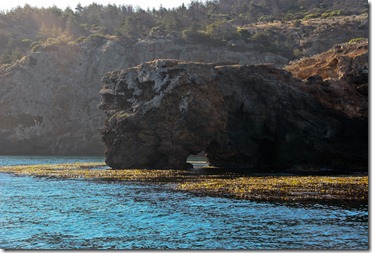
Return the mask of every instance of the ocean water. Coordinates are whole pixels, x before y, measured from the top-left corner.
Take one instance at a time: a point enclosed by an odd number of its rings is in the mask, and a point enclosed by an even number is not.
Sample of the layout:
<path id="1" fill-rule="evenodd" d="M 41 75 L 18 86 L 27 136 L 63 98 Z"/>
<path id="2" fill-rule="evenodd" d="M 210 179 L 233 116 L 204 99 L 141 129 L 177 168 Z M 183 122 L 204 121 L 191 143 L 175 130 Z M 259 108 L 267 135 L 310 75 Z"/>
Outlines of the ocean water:
<path id="1" fill-rule="evenodd" d="M 111 182 L 79 179 L 56 179 L 16 176 L 0 172 L 0 213 L 1 217 L 0 236 L 0 248 L 5 249 L 245 249 L 249 250 L 260 249 L 335 249 L 339 250 L 368 249 L 368 205 L 346 203 L 328 205 L 319 203 L 305 204 L 266 203 L 215 197 L 203 197 L 184 192 L 174 191 L 170 185 L 150 183 Z M 61 163 L 79 161 L 102 161 L 103 157 L 28 157 L 0 157 L 0 166 L 18 164 Z"/>

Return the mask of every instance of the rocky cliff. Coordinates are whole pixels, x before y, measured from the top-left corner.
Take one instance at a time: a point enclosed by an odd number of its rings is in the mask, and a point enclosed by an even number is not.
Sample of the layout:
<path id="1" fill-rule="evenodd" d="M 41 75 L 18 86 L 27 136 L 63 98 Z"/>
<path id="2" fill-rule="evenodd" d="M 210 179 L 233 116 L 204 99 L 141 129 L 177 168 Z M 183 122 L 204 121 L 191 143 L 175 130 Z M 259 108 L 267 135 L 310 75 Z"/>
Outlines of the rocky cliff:
<path id="1" fill-rule="evenodd" d="M 162 38 L 141 40 L 132 45 L 120 40 L 114 36 L 93 35 L 80 42 L 67 44 L 49 45 L 36 48 L 15 64 L 2 66 L 0 68 L 0 154 L 47 154 L 70 155 L 103 155 L 104 149 L 99 133 L 99 128 L 103 126 L 104 116 L 102 112 L 97 109 L 100 99 L 98 92 L 101 86 L 100 79 L 109 71 L 133 67 L 141 63 L 159 58 L 169 58 L 189 61 L 231 63 L 244 65 L 269 63 L 282 68 L 289 60 L 277 54 L 266 52 L 258 52 L 253 44 L 244 48 L 239 48 L 239 42 L 231 41 L 228 47 L 215 47 L 198 44 L 180 44 L 169 38 Z M 345 25 L 349 31 L 347 36 L 339 39 L 347 39 L 355 33 L 349 32 L 355 30 L 357 35 L 365 30 L 354 29 L 360 21 L 358 16 L 355 21 Z M 363 114 L 363 110 L 356 107 L 353 103 L 366 102 L 356 97 L 340 109 L 356 110 Z M 251 29 L 265 29 L 262 24 L 258 24 Z M 293 30 L 292 35 L 300 33 L 300 26 Z M 308 41 L 313 37 L 311 33 L 306 35 Z M 311 46 L 311 52 L 316 51 L 318 47 Z M 332 31 L 327 35 L 332 38 Z M 367 89 L 357 88 L 362 92 Z M 314 88 L 316 92 L 322 89 Z"/>
<path id="2" fill-rule="evenodd" d="M 0 70 L 0 154 L 40 154 L 77 155 L 102 155 L 104 150 L 99 132 L 104 120 L 103 113 L 97 109 L 100 99 L 98 92 L 101 86 L 100 79 L 109 71 L 130 67 L 159 57 L 206 61 L 231 61 L 243 64 L 264 63 L 285 64 L 288 59 L 269 53 L 244 53 L 236 52 L 226 49 L 212 49 L 208 50 L 202 46 L 195 46 L 183 47 L 168 39 L 140 41 L 132 46 L 126 44 L 114 37 L 92 36 L 80 44 L 57 45 L 48 45 L 30 53 L 15 64 L 3 66 Z"/>
<path id="3" fill-rule="evenodd" d="M 367 168 L 368 154 L 368 123 L 366 118 L 350 118 L 345 114 L 322 104 L 311 95 L 301 90 L 302 81 L 292 77 L 291 73 L 268 66 L 251 66 L 193 63 L 171 60 L 157 60 L 124 70 L 111 72 L 103 78 L 103 87 L 100 92 L 103 98 L 101 106 L 106 115 L 106 122 L 102 134 L 106 149 L 106 163 L 113 168 L 186 168 L 191 166 L 185 162 L 188 156 L 204 151 L 211 165 L 230 169 L 263 170 L 277 170 L 308 166 L 332 169 L 340 171 L 358 168 Z"/>
<path id="4" fill-rule="evenodd" d="M 297 61 L 292 62 L 284 68 L 291 72 L 294 77 L 304 80 L 299 87 L 299 88 L 313 96 L 327 106 L 345 113 L 350 117 L 368 117 L 368 75 L 369 71 L 368 54 L 368 41 L 358 41 L 360 42 L 340 44 L 336 45 L 327 51 L 309 58 L 305 58 Z"/>
<path id="5" fill-rule="evenodd" d="M 93 41 L 80 45 L 48 46 L 31 53 L 15 64 L 2 69 L 0 73 L 0 154 L 57 154 L 61 155 L 70 154 L 102 154 L 103 149 L 98 132 L 98 128 L 104 117 L 97 111 L 99 84 L 99 80 L 107 71 L 120 67 L 127 67 L 127 62 L 122 53 L 126 50 L 114 41 L 109 40 L 99 47 Z"/>

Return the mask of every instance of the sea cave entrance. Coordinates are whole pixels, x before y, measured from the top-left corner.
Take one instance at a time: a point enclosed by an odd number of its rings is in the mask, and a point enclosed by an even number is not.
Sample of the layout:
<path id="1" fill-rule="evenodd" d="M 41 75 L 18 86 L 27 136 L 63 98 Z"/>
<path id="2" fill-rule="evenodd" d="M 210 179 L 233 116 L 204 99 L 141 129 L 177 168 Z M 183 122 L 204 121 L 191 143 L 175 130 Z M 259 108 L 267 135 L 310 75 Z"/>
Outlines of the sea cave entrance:
<path id="1" fill-rule="evenodd" d="M 193 165 L 193 168 L 200 168 L 208 166 L 208 161 L 206 155 L 204 151 L 203 151 L 196 155 L 189 155 L 187 159 L 187 162 Z"/>

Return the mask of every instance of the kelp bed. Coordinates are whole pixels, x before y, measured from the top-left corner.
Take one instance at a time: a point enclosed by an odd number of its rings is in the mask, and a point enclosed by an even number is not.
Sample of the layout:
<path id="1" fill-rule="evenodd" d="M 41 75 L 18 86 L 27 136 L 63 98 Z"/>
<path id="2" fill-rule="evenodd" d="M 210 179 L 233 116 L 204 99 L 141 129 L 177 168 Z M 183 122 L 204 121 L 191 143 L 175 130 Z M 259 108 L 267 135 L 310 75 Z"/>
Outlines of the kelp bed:
<path id="1" fill-rule="evenodd" d="M 60 178 L 79 178 L 105 180 L 132 181 L 138 182 L 145 181 L 150 182 L 171 183 L 176 190 L 188 191 L 193 193 L 211 196 L 219 196 L 251 200 L 284 201 L 340 200 L 347 201 L 359 201 L 368 202 L 368 176 L 288 176 L 278 175 L 262 176 L 246 175 L 238 173 L 229 172 L 214 168 L 205 168 L 186 170 L 157 170 L 135 169 L 114 170 L 110 169 L 103 163 L 72 163 L 70 164 L 38 165 L 24 165 L 0 167 L 0 172 L 12 173 L 18 175 Z"/>

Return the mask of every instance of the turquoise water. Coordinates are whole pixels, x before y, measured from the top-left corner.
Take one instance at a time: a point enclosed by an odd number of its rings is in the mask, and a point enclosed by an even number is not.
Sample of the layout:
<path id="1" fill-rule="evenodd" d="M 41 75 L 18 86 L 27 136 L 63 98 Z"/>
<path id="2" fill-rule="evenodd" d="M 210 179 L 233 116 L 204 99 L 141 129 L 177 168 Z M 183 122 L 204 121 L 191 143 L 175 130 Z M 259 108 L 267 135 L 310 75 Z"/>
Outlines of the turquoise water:
<path id="1" fill-rule="evenodd" d="M 5 249 L 346 249 L 368 249 L 368 205 L 287 204 L 279 203 L 265 203 L 221 198 L 196 196 L 192 194 L 174 191 L 170 185 L 163 184 L 116 182 L 108 182 L 76 179 L 72 180 L 15 176 L 0 172 L 0 207 L 1 213 L 0 248 Z M 0 157 L 0 166 L 6 164 L 35 163 L 55 163 L 79 161 L 99 161 L 103 159 L 99 157 Z"/>

